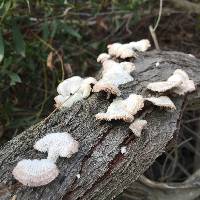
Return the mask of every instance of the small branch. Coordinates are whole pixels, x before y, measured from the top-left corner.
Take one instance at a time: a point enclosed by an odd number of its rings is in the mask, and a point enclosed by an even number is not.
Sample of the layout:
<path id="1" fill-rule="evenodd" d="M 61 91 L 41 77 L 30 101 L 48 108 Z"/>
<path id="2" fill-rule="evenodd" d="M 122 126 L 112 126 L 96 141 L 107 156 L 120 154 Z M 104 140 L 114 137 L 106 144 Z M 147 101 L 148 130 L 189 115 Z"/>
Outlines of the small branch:
<path id="1" fill-rule="evenodd" d="M 163 189 L 161 190 L 170 189 L 175 189 L 173 190 L 180 189 L 190 189 L 199 188 L 199 184 L 196 184 L 194 185 L 189 182 L 190 183 L 184 183 L 186 182 L 180 183 L 165 183 L 153 181 L 149 179 L 142 175 L 141 177 L 140 175 L 139 181 L 145 185 L 148 186 L 152 188 Z"/>
<path id="2" fill-rule="evenodd" d="M 158 51 L 160 51 L 160 49 L 156 34 L 156 30 L 159 24 L 161 18 L 163 6 L 163 0 L 160 0 L 160 5 L 158 18 L 154 27 L 154 29 L 150 24 L 149 29 L 149 30 L 153 39 L 155 46 Z"/>
<path id="3" fill-rule="evenodd" d="M 161 18 L 163 5 L 163 0 L 160 0 L 160 5 L 158 18 L 156 24 L 153 29 L 154 33 L 155 32 L 159 24 Z"/>
<path id="4" fill-rule="evenodd" d="M 149 30 L 151 34 L 154 44 L 157 50 L 160 51 L 159 43 L 158 42 L 156 34 L 152 26 L 150 24 L 149 29 Z"/>

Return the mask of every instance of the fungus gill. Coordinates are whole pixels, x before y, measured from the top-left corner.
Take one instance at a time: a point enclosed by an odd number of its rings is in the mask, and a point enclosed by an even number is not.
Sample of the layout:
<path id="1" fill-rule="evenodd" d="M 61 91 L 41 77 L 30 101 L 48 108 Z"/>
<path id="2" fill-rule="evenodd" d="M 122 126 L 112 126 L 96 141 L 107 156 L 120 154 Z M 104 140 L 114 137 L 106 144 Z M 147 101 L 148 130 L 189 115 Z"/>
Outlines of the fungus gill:
<path id="1" fill-rule="evenodd" d="M 32 187 L 35 187 L 45 185 L 49 183 L 57 177 L 59 173 L 59 171 L 56 165 L 53 161 L 46 159 L 39 160 L 35 159 L 33 160 L 22 160 L 18 162 L 12 173 L 16 179 L 24 185 Z"/>
<path id="2" fill-rule="evenodd" d="M 159 97 L 154 97 L 144 98 L 145 100 L 150 102 L 157 106 L 171 109 L 176 109 L 176 107 L 169 97 L 165 96 L 161 96 Z"/>

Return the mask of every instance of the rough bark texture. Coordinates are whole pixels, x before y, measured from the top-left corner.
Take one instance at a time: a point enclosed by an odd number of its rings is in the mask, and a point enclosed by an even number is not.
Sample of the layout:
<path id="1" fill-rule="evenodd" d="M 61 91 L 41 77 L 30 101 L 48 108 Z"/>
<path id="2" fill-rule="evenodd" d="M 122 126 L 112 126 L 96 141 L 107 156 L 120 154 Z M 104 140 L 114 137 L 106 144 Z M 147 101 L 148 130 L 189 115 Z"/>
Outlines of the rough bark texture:
<path id="1" fill-rule="evenodd" d="M 171 97 L 177 107 L 177 111 L 167 111 L 156 108 L 145 107 L 146 114 L 144 118 L 148 121 L 147 127 L 140 138 L 135 138 L 128 127 L 130 124 L 119 121 L 105 122 L 96 121 L 94 115 L 101 111 L 105 111 L 112 99 L 107 100 L 105 94 L 93 94 L 87 100 L 77 103 L 70 109 L 59 111 L 53 116 L 46 121 L 30 128 L 7 143 L 0 149 L 0 188 L 1 186 L 0 199 L 8 200 L 14 197 L 18 200 L 57 200 L 61 199 L 70 200 L 75 200 L 79 199 L 86 200 L 94 199 L 97 200 L 112 199 L 120 193 L 139 177 L 154 161 L 165 149 L 167 144 L 178 130 L 184 106 L 186 102 L 186 96 Z M 11 174 L 12 170 L 18 161 L 25 158 L 43 158 L 47 156 L 33 149 L 33 144 L 41 137 L 50 132 L 59 132 L 66 131 L 71 133 L 81 144 L 79 152 L 70 159 L 59 158 L 58 163 L 60 174 L 53 182 L 46 186 L 35 188 L 30 188 L 23 186 L 16 181 Z M 198 86 L 200 83 L 200 61 L 186 54 L 175 52 L 155 52 L 151 51 L 141 55 L 134 62 L 136 66 L 136 71 L 132 74 L 136 80 L 121 86 L 122 96 L 126 97 L 131 93 L 141 94 L 145 96 L 151 94 L 146 88 L 147 83 L 153 81 L 165 80 L 172 74 L 175 69 L 180 68 L 184 69 L 195 82 Z M 124 156 L 119 152 L 122 146 L 127 146 L 127 152 Z M 199 96 L 198 91 L 192 95 L 192 98 Z M 80 174 L 80 179 L 75 178 L 77 174 Z M 156 62 L 161 63 L 156 68 Z"/>

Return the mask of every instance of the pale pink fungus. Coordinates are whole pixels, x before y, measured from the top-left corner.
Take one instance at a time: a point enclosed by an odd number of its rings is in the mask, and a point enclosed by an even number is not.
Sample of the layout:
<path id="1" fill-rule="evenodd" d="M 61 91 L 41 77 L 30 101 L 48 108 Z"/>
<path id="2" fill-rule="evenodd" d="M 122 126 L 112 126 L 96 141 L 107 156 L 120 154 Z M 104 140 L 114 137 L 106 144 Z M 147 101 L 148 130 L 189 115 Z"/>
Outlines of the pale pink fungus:
<path id="1" fill-rule="evenodd" d="M 134 64 L 130 62 L 124 62 L 118 63 L 113 60 L 108 59 L 110 60 L 104 60 L 103 65 L 102 78 L 95 84 L 93 88 L 93 92 L 97 92 L 104 91 L 115 95 L 120 96 L 120 91 L 118 88 L 119 85 L 124 84 L 128 82 L 133 81 L 133 77 L 130 74 L 135 68 Z"/>
<path id="2" fill-rule="evenodd" d="M 70 158 L 74 153 L 78 152 L 79 144 L 70 134 L 66 132 L 61 132 L 63 133 L 54 133 L 48 134 L 36 142 L 34 146 L 35 149 L 42 152 L 48 152 L 48 156 L 47 159 L 53 160 L 55 163 L 59 156 L 61 157 L 65 157 Z"/>
<path id="3" fill-rule="evenodd" d="M 112 57 L 108 54 L 106 53 L 102 53 L 98 56 L 97 61 L 97 62 L 101 62 L 102 63 L 105 61 L 110 59 Z"/>
<path id="4" fill-rule="evenodd" d="M 176 109 L 176 107 L 169 97 L 165 96 L 162 96 L 158 97 L 152 97 L 146 98 L 144 99 L 152 103 L 157 106 L 165 108 L 174 109 Z"/>
<path id="5" fill-rule="evenodd" d="M 110 121 L 114 119 L 115 120 L 122 120 L 127 122 L 131 122 L 134 120 L 134 116 L 137 112 L 143 108 L 144 104 L 144 100 L 142 96 L 141 95 L 131 94 L 127 99 L 123 100 L 118 98 L 113 101 L 108 108 L 106 112 L 107 113 L 99 113 L 96 115 L 96 119 L 101 120 L 105 120 Z"/>
<path id="6" fill-rule="evenodd" d="M 22 160 L 18 162 L 16 166 L 13 170 L 13 172 L 12 172 L 15 178 L 24 185 L 32 187 L 35 187 L 45 185 L 49 183 L 57 177 L 59 173 L 59 171 L 57 167 L 53 161 L 45 159 L 39 160 L 35 160 L 37 159 L 33 160 Z"/>
<path id="7" fill-rule="evenodd" d="M 135 42 L 131 42 L 126 44 L 116 43 L 111 44 L 107 46 L 109 55 L 122 58 L 123 59 L 133 57 L 137 57 L 135 50 L 138 51 L 143 52 L 145 51 L 151 46 L 149 40 L 145 39 Z"/>
<path id="8" fill-rule="evenodd" d="M 78 76 L 75 76 L 65 80 L 58 85 L 57 90 L 58 94 L 54 99 L 56 103 L 56 107 L 71 107 L 74 103 L 86 98 L 90 95 L 92 88 L 92 86 L 91 85 L 96 83 L 96 79 L 92 77 L 86 78 L 84 79 Z"/>
<path id="9" fill-rule="evenodd" d="M 135 136 L 140 137 L 142 132 L 142 131 L 147 124 L 147 121 L 145 120 L 137 119 L 132 123 L 130 124 L 129 128 L 131 129 Z"/>
<path id="10" fill-rule="evenodd" d="M 188 74 L 184 71 L 180 69 L 177 69 L 173 74 L 173 75 L 168 78 L 167 81 L 156 82 L 150 83 L 147 86 L 147 88 L 153 91 L 158 92 L 164 92 L 168 90 L 170 90 L 174 93 L 175 93 L 179 95 L 183 95 L 188 92 L 191 92 L 195 90 L 195 86 L 194 81 L 189 79 Z"/>

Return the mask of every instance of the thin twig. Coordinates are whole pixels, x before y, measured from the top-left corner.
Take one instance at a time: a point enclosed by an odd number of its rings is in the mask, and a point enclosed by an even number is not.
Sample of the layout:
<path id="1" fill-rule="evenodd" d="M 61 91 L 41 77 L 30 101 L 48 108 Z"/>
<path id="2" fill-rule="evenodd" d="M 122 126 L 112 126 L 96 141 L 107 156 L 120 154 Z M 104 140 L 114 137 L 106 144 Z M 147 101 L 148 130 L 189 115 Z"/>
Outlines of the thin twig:
<path id="1" fill-rule="evenodd" d="M 183 183 L 185 182 L 179 183 L 166 183 L 158 182 L 151 180 L 147 178 L 143 175 L 142 174 L 138 180 L 142 183 L 152 188 L 165 189 L 190 189 L 199 188 L 199 185 L 198 184 L 194 184 L 194 185 L 188 182 L 189 183 Z"/>
<path id="2" fill-rule="evenodd" d="M 158 18 L 156 23 L 153 29 L 154 33 L 155 32 L 159 24 L 161 18 L 163 5 L 163 0 L 160 0 L 160 5 Z"/>
<path id="3" fill-rule="evenodd" d="M 160 51 L 159 43 L 158 42 L 156 34 L 152 26 L 150 24 L 149 29 L 149 30 L 151 34 L 154 44 L 157 50 Z"/>
<path id="4" fill-rule="evenodd" d="M 163 4 L 163 0 L 160 0 L 160 5 L 158 17 L 155 25 L 153 29 L 152 25 L 149 26 L 149 30 L 151 34 L 153 40 L 156 48 L 159 52 L 160 50 L 160 49 L 156 34 L 156 32 L 155 32 L 157 28 L 158 28 L 162 13 Z"/>

